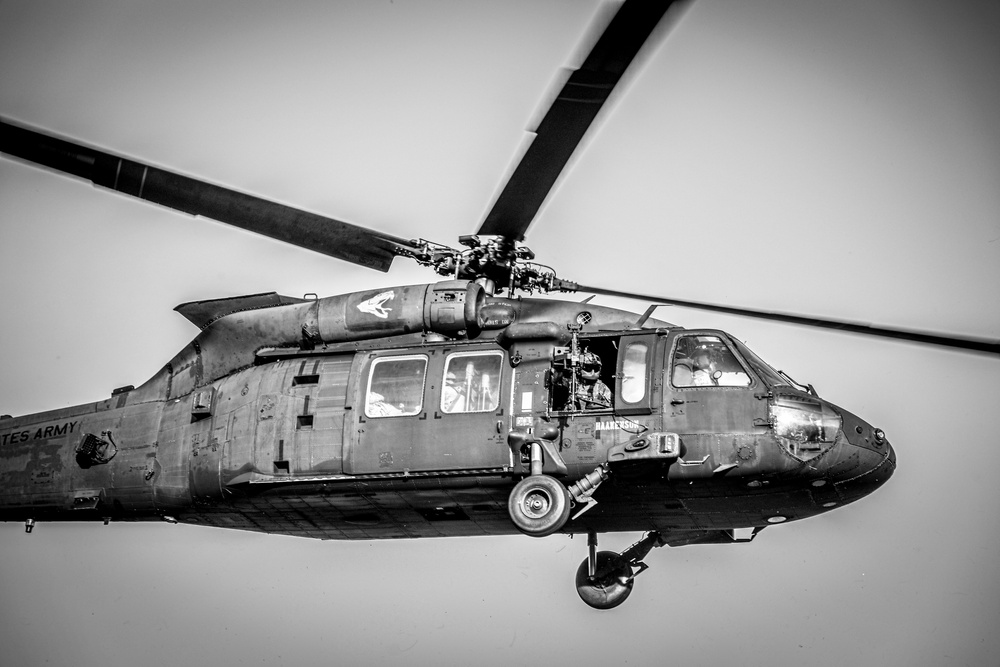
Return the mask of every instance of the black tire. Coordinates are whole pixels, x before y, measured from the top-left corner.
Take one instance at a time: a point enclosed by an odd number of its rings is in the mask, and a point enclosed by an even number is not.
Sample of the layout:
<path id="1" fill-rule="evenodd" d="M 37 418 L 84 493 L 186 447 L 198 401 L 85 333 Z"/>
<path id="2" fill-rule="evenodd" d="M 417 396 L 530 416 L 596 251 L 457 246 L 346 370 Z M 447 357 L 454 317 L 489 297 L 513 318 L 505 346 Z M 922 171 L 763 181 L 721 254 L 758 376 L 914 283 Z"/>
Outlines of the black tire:
<path id="1" fill-rule="evenodd" d="M 633 586 L 632 570 L 628 563 L 621 561 L 619 554 L 609 551 L 602 551 L 597 554 L 597 575 L 592 580 L 588 575 L 588 560 L 584 559 L 577 571 L 576 578 L 577 591 L 583 601 L 593 608 L 603 610 L 615 608 L 624 602 L 631 593 Z M 603 576 L 599 576 L 604 569 L 608 570 Z"/>
<path id="2" fill-rule="evenodd" d="M 568 520 L 570 508 L 570 497 L 566 488 L 558 481 L 547 475 L 533 475 L 522 480 L 513 488 L 508 501 L 508 511 L 515 526 L 525 534 L 535 537 L 543 537 L 560 529 Z"/>

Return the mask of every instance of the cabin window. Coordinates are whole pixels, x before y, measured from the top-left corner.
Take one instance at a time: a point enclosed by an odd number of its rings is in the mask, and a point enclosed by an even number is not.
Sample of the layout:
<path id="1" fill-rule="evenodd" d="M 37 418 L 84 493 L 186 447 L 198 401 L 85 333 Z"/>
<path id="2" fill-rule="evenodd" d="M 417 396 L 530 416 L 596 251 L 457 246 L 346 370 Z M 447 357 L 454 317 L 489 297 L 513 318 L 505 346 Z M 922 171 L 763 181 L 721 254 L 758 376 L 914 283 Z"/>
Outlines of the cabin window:
<path id="1" fill-rule="evenodd" d="M 623 359 L 620 398 L 624 402 L 632 404 L 640 402 L 646 395 L 647 360 L 649 347 L 645 342 L 633 342 L 626 345 Z"/>
<path id="2" fill-rule="evenodd" d="M 671 376 L 672 384 L 676 387 L 693 387 L 710 386 L 743 387 L 749 386 L 751 382 L 750 376 L 728 346 L 720 337 L 712 335 L 689 335 L 679 337 L 675 348 Z"/>
<path id="3" fill-rule="evenodd" d="M 365 415 L 370 418 L 415 415 L 421 412 L 427 363 L 427 359 L 423 354 L 403 357 L 389 357 L 377 359 L 371 365 L 365 405 Z"/>
<path id="4" fill-rule="evenodd" d="M 441 411 L 447 414 L 496 411 L 498 407 L 501 370 L 503 355 L 499 352 L 485 352 L 481 353 L 457 353 L 449 356 L 446 363 L 441 398 Z"/>

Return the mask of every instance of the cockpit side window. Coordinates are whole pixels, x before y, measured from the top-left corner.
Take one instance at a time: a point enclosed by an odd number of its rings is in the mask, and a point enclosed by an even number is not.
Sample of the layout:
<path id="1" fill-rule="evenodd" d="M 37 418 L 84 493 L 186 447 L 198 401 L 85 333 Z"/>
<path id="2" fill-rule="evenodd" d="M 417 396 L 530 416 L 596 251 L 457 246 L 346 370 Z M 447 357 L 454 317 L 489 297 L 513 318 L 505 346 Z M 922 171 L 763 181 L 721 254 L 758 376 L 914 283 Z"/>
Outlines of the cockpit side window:
<path id="1" fill-rule="evenodd" d="M 449 356 L 445 368 L 445 376 L 441 399 L 441 411 L 447 414 L 496 411 L 499 404 L 500 376 L 503 356 L 501 352 L 480 352 L 478 353 L 459 353 Z"/>
<path id="2" fill-rule="evenodd" d="M 372 364 L 370 372 L 365 404 L 365 415 L 371 418 L 415 415 L 421 413 L 427 362 L 427 358 L 421 354 L 410 356 L 388 357 L 377 359 Z"/>
<path id="3" fill-rule="evenodd" d="M 679 337 L 675 348 L 671 372 L 671 383 L 676 387 L 697 387 L 706 386 L 745 387 L 751 385 L 751 377 L 727 344 L 720 337 L 712 335 L 694 334 Z"/>

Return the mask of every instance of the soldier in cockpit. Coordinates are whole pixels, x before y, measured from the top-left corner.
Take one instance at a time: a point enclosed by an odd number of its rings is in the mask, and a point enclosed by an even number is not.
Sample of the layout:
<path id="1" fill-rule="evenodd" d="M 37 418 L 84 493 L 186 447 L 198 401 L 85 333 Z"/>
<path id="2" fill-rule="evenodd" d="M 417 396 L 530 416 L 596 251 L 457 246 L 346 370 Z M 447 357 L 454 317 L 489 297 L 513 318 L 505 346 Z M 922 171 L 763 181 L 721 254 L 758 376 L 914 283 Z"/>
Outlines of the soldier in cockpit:
<path id="1" fill-rule="evenodd" d="M 686 336 L 680 339 L 675 353 L 672 377 L 672 384 L 676 387 L 704 387 L 708 386 L 741 387 L 750 386 L 751 380 L 745 369 L 725 344 L 717 336 Z"/>
<path id="2" fill-rule="evenodd" d="M 718 384 L 717 378 L 715 374 L 715 365 L 713 361 L 711 352 L 707 345 L 699 345 L 695 350 L 692 357 L 692 363 L 691 386 L 712 386 Z"/>

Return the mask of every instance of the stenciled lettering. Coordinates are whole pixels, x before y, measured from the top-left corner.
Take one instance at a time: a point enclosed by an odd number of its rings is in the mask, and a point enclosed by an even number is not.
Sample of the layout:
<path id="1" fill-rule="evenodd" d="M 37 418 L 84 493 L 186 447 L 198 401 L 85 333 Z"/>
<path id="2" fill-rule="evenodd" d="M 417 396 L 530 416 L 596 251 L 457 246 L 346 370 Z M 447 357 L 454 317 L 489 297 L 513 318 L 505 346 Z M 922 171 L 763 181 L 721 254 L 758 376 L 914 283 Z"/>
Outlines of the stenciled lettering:
<path id="1" fill-rule="evenodd" d="M 19 432 L 14 432 L 3 434 L 0 438 L 0 445 L 14 444 L 28 440 L 30 432 L 28 431 L 21 431 Z"/>
<path id="2" fill-rule="evenodd" d="M 17 431 L 3 434 L 0 438 L 0 446 L 11 444 L 15 444 L 32 440 L 56 438 L 66 436 L 74 433 L 78 421 L 68 421 L 60 423 L 37 428 L 34 432 L 30 430 Z"/>
<path id="3" fill-rule="evenodd" d="M 619 419 L 612 421 L 598 421 L 595 426 L 595 431 L 614 430 L 634 430 L 638 428 L 642 428 L 642 426 L 636 422 L 625 419 Z"/>

